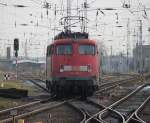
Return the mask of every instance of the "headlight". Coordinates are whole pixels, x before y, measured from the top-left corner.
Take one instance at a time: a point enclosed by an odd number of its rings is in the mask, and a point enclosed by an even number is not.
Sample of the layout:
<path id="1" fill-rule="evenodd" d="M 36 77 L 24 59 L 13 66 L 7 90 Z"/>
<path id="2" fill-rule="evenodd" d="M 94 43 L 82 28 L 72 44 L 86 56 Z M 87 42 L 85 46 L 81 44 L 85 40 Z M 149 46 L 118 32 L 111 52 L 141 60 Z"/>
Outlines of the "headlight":
<path id="1" fill-rule="evenodd" d="M 91 70 L 91 66 L 89 65 L 85 66 L 80 66 L 80 71 L 85 72 L 90 72 Z"/>
<path id="2" fill-rule="evenodd" d="M 89 71 L 88 70 L 88 66 L 80 66 L 80 71 L 85 72 Z"/>
<path id="3" fill-rule="evenodd" d="M 72 66 L 68 65 L 60 65 L 60 72 L 68 71 L 72 71 Z"/>

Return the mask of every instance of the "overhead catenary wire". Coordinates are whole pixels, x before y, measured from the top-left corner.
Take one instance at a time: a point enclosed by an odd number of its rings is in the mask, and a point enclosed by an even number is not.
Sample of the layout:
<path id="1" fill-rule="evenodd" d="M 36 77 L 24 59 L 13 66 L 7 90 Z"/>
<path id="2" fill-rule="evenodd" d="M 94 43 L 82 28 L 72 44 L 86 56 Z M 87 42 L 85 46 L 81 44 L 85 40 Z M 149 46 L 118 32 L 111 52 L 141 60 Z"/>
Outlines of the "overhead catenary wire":
<path id="1" fill-rule="evenodd" d="M 31 19 L 32 23 L 25 21 L 28 19 L 21 19 L 23 18 L 27 18 L 26 13 L 20 14 L 16 13 L 16 20 L 20 23 L 17 23 L 18 25 L 24 27 L 22 28 L 27 28 L 34 27 L 35 24 L 38 23 L 35 27 L 35 29 L 39 27 L 39 28 L 43 28 L 53 30 L 54 28 L 53 26 L 49 26 L 55 24 L 56 22 L 56 28 L 59 28 L 61 31 L 62 29 L 60 24 L 59 27 L 57 21 L 59 17 L 60 16 L 64 16 L 64 12 L 66 11 L 64 4 L 64 0 L 60 0 L 60 2 L 61 4 L 56 6 L 56 10 L 55 7 L 55 2 L 51 3 L 51 1 L 46 0 L 45 3 L 47 3 L 51 4 L 51 8 L 45 7 L 43 7 L 44 3 L 44 0 L 27 0 L 30 1 L 34 4 L 33 5 L 27 4 L 23 4 L 23 6 L 28 6 L 26 7 L 18 7 L 20 11 L 22 11 L 21 9 L 25 10 L 30 9 L 35 6 L 41 8 L 40 13 L 40 15 L 38 15 L 39 10 L 34 10 L 33 9 L 32 14 L 36 16 Z M 119 24 L 122 24 L 123 22 L 121 16 L 129 14 L 127 13 L 128 10 L 124 8 L 120 7 L 115 7 L 113 6 L 112 8 L 102 7 L 104 8 L 92 7 L 87 8 L 88 13 L 95 13 L 92 15 L 96 15 L 97 10 L 98 11 L 99 17 L 97 20 L 97 28 L 99 32 L 101 29 L 101 23 L 103 23 L 105 18 L 103 15 L 105 14 L 106 17 L 110 16 L 116 19 L 112 20 L 112 21 L 116 22 L 117 18 L 115 14 L 116 13 L 118 13 L 119 18 L 118 20 Z M 132 5 L 130 9 L 131 12 L 128 12 L 132 14 L 128 15 L 128 16 L 132 16 L 133 15 L 132 13 L 135 13 L 137 10 L 137 13 L 143 12 L 143 16 L 144 15 L 147 17 L 149 15 L 147 6 L 143 9 L 140 8 L 143 6 L 139 5 L 140 6 L 138 10 L 137 7 Z M 78 4 L 71 9 L 71 11 L 75 12 L 76 10 L 79 14 L 80 13 L 83 11 L 84 11 L 78 3 Z M 94 0 L 92 1 L 88 0 L 87 4 L 89 4 L 89 6 L 96 3 L 99 0 Z M 88 28 L 90 28 L 92 24 L 90 23 L 94 23 L 95 19 L 96 18 L 90 18 L 90 20 Z M 55 13 L 53 14 L 57 16 L 56 19 L 56 21 L 54 21 L 54 16 L 50 16 L 51 13 Z M 104 14 L 100 13 L 99 9 L 104 12 Z M 8 8 L 11 7 L 16 7 L 13 5 L 11 6 L 7 6 Z M 47 15 L 45 11 L 48 9 L 48 13 Z M 27 26 L 25 26 L 22 24 L 27 24 Z M 90 31 L 96 29 L 92 29 L 91 27 Z M 41 22 L 39 19 L 39 18 L 42 20 Z M 4 6 L 5 5 L 0 5 L 0 6 Z M 111 16 L 110 13 L 113 13 Z M 8 1 L 7 3 L 10 5 Z M 77 1 L 80 2 L 79 0 Z M 132 4 L 131 2 L 130 4 Z M 13 14 L 12 16 L 14 16 Z M 133 18 L 135 18 L 134 16 Z M 20 25 L 21 23 L 22 25 Z M 38 12 L 35 12 L 36 11 Z M 20 17 L 17 17 L 18 16 Z M 38 22 L 37 21 L 38 19 Z M 115 23 L 114 24 L 115 26 Z M 41 26 L 42 25 L 44 26 Z"/>

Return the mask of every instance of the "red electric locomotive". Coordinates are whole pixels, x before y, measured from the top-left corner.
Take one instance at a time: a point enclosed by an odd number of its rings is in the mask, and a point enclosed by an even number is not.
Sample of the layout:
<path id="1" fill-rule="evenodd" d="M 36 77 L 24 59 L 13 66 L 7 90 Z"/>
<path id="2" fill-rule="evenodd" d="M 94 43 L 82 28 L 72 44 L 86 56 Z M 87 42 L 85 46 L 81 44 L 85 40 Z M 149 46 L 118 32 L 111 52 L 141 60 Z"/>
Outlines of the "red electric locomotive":
<path id="1" fill-rule="evenodd" d="M 46 68 L 46 75 L 47 79 L 46 81 L 46 85 L 50 92 L 59 96 L 71 94 L 81 94 L 85 96 L 89 95 L 93 95 L 92 94 L 98 86 L 99 78 L 99 58 L 97 45 L 95 41 L 93 40 L 88 39 L 88 33 L 81 33 L 79 32 L 75 33 L 67 32 L 63 32 L 61 33 L 55 37 L 53 43 L 47 47 Z"/>

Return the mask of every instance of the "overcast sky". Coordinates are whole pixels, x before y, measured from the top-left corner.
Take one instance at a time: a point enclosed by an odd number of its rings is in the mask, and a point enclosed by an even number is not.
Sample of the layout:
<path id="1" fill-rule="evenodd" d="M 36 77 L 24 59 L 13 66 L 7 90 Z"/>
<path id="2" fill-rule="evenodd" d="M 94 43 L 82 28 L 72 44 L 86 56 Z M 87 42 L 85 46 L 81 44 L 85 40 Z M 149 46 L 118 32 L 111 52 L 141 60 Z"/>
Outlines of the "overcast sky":
<path id="1" fill-rule="evenodd" d="M 54 29 L 62 30 L 63 28 L 59 23 L 59 19 L 64 16 L 65 16 L 65 12 L 61 11 L 57 11 L 55 17 L 55 6 L 57 10 L 62 10 L 66 8 L 66 0 L 4 0 L 0 0 L 0 39 L 0 43 L 1 55 L 5 56 L 6 52 L 6 47 L 10 46 L 12 47 L 14 37 L 15 38 L 19 38 L 20 42 L 20 48 L 19 55 L 24 57 L 26 48 L 28 56 L 42 56 L 45 54 L 46 46 L 51 43 L 52 39 L 59 31 L 54 31 Z M 149 44 L 149 40 L 150 36 L 149 32 L 147 31 L 150 26 L 149 20 L 150 12 L 150 0 L 87 0 L 89 9 L 88 14 L 88 20 L 89 18 L 88 27 L 88 31 L 90 35 L 90 38 L 95 39 L 105 44 L 105 45 L 109 55 L 110 51 L 110 47 L 112 46 L 113 54 L 117 54 L 121 52 L 126 52 L 127 38 L 127 22 L 129 22 L 130 40 L 129 47 L 133 48 L 136 42 L 137 37 L 133 36 L 135 31 L 136 36 L 138 32 L 138 20 L 142 20 L 143 24 L 143 39 L 145 42 L 145 44 Z M 71 0 L 72 8 L 81 7 L 84 1 L 85 0 Z M 47 13 L 47 9 L 43 7 L 45 1 L 49 3 L 48 15 Z M 128 9 L 122 7 L 123 3 L 130 4 L 130 8 Z M 112 8 L 117 9 L 112 11 L 106 10 L 102 10 L 106 8 Z M 23 5 L 27 7 L 16 7 L 13 5 Z M 96 15 L 98 7 L 102 12 L 99 11 L 97 17 Z M 79 12 L 75 11 L 71 13 L 75 15 Z"/>

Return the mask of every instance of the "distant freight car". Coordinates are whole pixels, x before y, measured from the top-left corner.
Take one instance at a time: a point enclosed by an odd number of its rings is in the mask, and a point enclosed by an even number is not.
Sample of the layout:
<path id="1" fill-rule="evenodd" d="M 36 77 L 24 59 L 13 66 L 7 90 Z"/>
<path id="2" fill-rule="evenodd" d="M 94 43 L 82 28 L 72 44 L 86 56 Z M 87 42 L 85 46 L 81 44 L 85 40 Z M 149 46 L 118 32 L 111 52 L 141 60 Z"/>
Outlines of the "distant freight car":
<path id="1" fill-rule="evenodd" d="M 85 96 L 92 95 L 98 86 L 99 78 L 99 59 L 98 50 L 97 46 L 96 41 L 88 39 L 88 34 L 86 33 L 82 33 L 78 32 L 74 33 L 68 32 L 63 32 L 56 36 L 53 43 L 47 47 L 46 68 L 46 79 L 47 77 L 46 84 L 47 88 L 49 89 L 51 93 L 55 94 L 58 96 L 62 96 L 70 94 L 74 94 L 81 95 Z"/>

